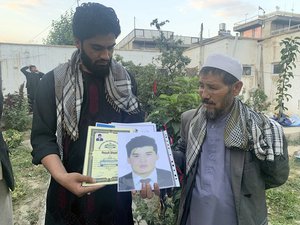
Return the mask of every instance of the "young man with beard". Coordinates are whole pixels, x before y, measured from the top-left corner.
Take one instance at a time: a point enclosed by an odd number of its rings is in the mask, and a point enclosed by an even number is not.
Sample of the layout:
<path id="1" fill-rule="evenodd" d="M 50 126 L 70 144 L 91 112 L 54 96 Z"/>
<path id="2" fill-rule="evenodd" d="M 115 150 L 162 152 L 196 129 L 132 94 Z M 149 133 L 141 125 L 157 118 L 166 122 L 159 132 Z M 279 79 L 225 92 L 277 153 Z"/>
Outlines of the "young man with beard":
<path id="1" fill-rule="evenodd" d="M 191 110 L 182 114 L 181 121 L 181 138 L 174 154 L 177 164 L 182 169 L 183 181 L 177 225 L 217 225 L 221 224 L 240 225 L 264 225 L 268 223 L 265 190 L 282 185 L 287 180 L 289 172 L 287 145 L 281 126 L 276 122 L 259 113 L 255 112 L 240 101 L 237 97 L 243 85 L 241 80 L 242 72 L 242 66 L 237 60 L 222 54 L 211 54 L 207 59 L 200 72 L 199 93 L 202 99 L 202 103 L 197 110 Z"/>
<path id="2" fill-rule="evenodd" d="M 90 125 L 94 126 L 96 122 L 108 123 L 112 122 L 143 122 L 143 114 L 140 110 L 136 95 L 136 88 L 134 80 L 128 72 L 112 58 L 114 47 L 116 43 L 116 39 L 120 33 L 119 21 L 113 9 L 97 3 L 84 3 L 77 8 L 73 18 L 72 28 L 78 50 L 74 52 L 69 62 L 59 66 L 45 75 L 41 81 L 36 96 L 36 103 L 34 109 L 32 131 L 31 136 L 33 163 L 37 164 L 42 163 L 51 175 L 51 180 L 47 195 L 45 225 L 86 224 L 133 225 L 131 205 L 131 193 L 117 193 L 117 185 L 82 187 L 82 182 L 93 182 L 93 178 L 82 175 L 88 127 Z M 151 188 L 147 187 L 141 193 L 143 197 L 149 197 L 153 195 Z"/>

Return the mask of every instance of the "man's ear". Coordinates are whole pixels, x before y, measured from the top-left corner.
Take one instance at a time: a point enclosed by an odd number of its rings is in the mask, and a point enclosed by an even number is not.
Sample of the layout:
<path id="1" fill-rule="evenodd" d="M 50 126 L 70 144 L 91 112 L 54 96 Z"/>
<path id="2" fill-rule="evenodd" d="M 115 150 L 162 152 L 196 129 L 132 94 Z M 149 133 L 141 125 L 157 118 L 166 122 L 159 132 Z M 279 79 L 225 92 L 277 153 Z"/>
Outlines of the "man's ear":
<path id="1" fill-rule="evenodd" d="M 241 81 L 237 81 L 233 86 L 232 92 L 234 96 L 238 96 L 242 88 L 243 84 L 243 82 Z"/>
<path id="2" fill-rule="evenodd" d="M 77 38 L 75 38 L 75 45 L 77 49 L 81 49 L 82 45 L 81 47 L 81 41 Z"/>

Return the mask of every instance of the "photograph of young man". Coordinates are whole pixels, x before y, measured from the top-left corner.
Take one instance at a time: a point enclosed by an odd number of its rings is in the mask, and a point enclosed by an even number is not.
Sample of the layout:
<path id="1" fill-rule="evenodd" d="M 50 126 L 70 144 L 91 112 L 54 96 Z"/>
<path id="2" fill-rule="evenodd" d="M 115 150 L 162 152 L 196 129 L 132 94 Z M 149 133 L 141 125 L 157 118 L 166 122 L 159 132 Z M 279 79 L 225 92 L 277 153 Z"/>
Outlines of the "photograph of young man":
<path id="1" fill-rule="evenodd" d="M 152 188 L 156 182 L 160 188 L 173 186 L 173 181 L 171 172 L 165 169 L 157 168 L 157 161 L 159 160 L 158 147 L 154 138 L 145 135 L 141 135 L 133 138 L 126 144 L 127 156 L 127 161 L 133 171 L 119 178 L 119 191 L 140 190 L 143 185 L 150 184 Z"/>

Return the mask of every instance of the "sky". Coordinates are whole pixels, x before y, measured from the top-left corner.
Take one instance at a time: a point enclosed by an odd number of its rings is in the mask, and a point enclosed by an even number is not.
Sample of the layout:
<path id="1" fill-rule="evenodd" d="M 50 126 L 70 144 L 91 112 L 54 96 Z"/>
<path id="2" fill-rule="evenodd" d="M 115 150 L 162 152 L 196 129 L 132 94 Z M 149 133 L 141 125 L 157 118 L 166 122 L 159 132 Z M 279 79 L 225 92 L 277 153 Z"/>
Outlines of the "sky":
<path id="1" fill-rule="evenodd" d="M 135 28 L 140 29 L 157 29 L 149 24 L 156 18 L 160 22 L 168 20 L 169 22 L 162 27 L 162 30 L 171 31 L 176 35 L 185 36 L 199 37 L 201 24 L 203 22 L 203 37 L 206 38 L 216 36 L 218 33 L 220 23 L 226 23 L 226 30 L 230 30 L 231 34 L 235 35 L 233 29 L 234 23 L 251 19 L 263 14 L 263 10 L 266 14 L 276 11 L 276 7 L 283 11 L 300 14 L 300 0 L 192 0 L 94 0 L 94 1 L 111 7 L 115 10 L 120 21 L 121 29 L 121 35 L 117 38 L 117 43 Z M 75 10 L 77 5 L 89 1 L 79 0 L 0 0 L 0 42 L 9 43 L 42 44 L 48 33 L 51 28 L 52 21 L 58 20 L 66 11 Z"/>

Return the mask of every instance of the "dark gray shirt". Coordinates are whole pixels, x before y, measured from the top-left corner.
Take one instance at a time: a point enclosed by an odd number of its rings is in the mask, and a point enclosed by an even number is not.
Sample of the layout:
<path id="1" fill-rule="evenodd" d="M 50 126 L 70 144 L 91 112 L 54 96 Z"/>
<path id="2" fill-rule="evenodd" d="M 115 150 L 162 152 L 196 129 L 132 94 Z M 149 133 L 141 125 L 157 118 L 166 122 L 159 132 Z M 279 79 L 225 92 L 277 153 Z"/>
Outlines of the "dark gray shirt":
<path id="1" fill-rule="evenodd" d="M 230 180 L 230 150 L 225 149 L 224 138 L 224 131 L 226 116 L 215 121 L 208 121 L 207 126 L 207 133 L 202 148 L 201 157 L 199 157 L 199 164 L 196 176 L 196 180 L 192 196 L 190 211 L 187 222 L 187 225 L 237 225 L 235 206 Z"/>

